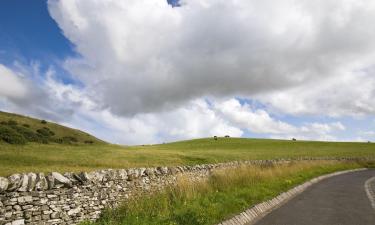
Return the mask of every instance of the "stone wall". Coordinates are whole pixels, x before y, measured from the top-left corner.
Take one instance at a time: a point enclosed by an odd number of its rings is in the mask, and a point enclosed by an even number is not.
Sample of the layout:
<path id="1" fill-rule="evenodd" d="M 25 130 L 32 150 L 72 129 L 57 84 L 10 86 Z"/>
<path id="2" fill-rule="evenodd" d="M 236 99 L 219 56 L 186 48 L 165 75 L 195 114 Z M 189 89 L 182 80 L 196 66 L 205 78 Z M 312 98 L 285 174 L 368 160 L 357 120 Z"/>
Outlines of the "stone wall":
<path id="1" fill-rule="evenodd" d="M 290 160 L 259 160 L 257 161 L 249 161 L 199 165 L 193 166 L 164 167 L 150 168 L 135 168 L 115 170 L 110 169 L 91 172 L 73 173 L 66 173 L 62 174 L 55 172 L 46 175 L 42 173 L 14 174 L 6 178 L 0 176 L 0 225 L 37 224 L 76 224 L 84 220 L 94 220 L 98 218 L 102 210 L 107 207 L 113 207 L 131 196 L 159 190 L 169 185 L 175 184 L 178 176 L 183 175 L 187 177 L 192 181 L 203 179 L 209 176 L 212 171 L 216 169 L 220 169 L 237 167 L 243 164 L 254 164 L 269 165 L 275 163 L 284 163 Z"/>

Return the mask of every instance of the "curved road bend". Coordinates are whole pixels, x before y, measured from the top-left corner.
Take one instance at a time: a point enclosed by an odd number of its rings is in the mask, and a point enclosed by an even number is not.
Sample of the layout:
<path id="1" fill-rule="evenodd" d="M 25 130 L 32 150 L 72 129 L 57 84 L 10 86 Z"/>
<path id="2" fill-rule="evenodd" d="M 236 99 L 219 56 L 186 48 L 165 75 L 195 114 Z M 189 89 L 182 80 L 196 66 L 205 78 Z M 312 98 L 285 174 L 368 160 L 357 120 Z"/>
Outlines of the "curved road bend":
<path id="1" fill-rule="evenodd" d="M 279 208 L 274 210 L 254 225 L 375 225 L 375 210 L 371 206 L 370 200 L 367 196 L 364 185 L 367 180 L 375 176 L 375 170 L 368 170 L 341 175 L 324 180 L 314 185 Z"/>

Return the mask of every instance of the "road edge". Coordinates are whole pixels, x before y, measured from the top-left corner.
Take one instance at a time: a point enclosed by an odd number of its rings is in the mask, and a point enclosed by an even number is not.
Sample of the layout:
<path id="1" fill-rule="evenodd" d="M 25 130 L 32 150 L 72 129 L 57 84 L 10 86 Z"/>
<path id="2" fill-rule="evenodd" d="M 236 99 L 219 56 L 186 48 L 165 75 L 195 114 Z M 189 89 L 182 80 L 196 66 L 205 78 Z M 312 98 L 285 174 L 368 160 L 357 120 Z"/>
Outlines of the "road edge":
<path id="1" fill-rule="evenodd" d="M 369 179 L 365 182 L 365 185 L 364 185 L 367 196 L 370 201 L 372 207 L 375 211 L 375 189 L 374 191 L 372 187 L 371 186 L 373 182 L 375 185 L 375 177 L 373 177 Z"/>
<path id="2" fill-rule="evenodd" d="M 367 170 L 367 168 L 361 168 L 355 169 L 350 170 L 340 171 L 324 175 L 314 178 L 285 192 L 284 192 L 272 199 L 255 205 L 243 212 L 233 217 L 218 224 L 219 225 L 249 225 L 253 224 L 274 210 L 278 208 L 283 205 L 296 196 L 303 192 L 309 187 L 325 179 L 336 176 L 348 173 L 362 171 Z"/>

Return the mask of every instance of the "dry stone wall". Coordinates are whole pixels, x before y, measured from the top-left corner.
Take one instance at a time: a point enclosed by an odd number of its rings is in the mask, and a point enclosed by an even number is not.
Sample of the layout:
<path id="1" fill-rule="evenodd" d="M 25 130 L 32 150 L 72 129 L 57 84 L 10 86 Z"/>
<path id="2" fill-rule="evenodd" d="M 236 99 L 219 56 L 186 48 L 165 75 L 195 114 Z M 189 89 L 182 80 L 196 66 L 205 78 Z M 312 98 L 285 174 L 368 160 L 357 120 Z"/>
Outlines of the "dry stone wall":
<path id="1" fill-rule="evenodd" d="M 0 225 L 43 224 L 76 224 L 85 220 L 94 220 L 98 218 L 105 207 L 114 207 L 131 196 L 147 193 L 159 190 L 169 185 L 175 185 L 178 176 L 183 175 L 192 181 L 200 180 L 208 177 L 214 169 L 220 169 L 237 167 L 243 164 L 255 164 L 268 165 L 276 163 L 286 163 L 290 160 L 259 160 L 257 161 L 249 161 L 199 165 L 193 166 L 164 167 L 150 168 L 135 168 L 115 170 L 110 169 L 91 172 L 73 173 L 66 173 L 62 174 L 55 172 L 47 174 L 40 173 L 14 174 L 6 178 L 0 176 Z"/>

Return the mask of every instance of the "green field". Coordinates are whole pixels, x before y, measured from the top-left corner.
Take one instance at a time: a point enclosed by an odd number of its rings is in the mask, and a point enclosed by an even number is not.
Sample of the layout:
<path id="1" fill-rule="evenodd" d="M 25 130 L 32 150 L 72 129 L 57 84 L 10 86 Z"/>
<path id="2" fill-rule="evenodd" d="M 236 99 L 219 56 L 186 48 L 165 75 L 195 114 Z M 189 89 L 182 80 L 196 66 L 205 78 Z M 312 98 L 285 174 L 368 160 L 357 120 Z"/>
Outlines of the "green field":
<path id="1" fill-rule="evenodd" d="M 0 125 L 18 132 L 21 126 L 29 131 L 38 134 L 37 130 L 45 127 L 54 133 L 48 137 L 47 144 L 32 140 L 28 140 L 26 144 L 10 144 L 0 139 L 0 175 L 4 176 L 18 172 L 49 172 L 53 171 L 68 172 L 88 171 L 105 168 L 120 168 L 171 165 L 187 165 L 222 162 L 240 160 L 288 158 L 309 157 L 366 157 L 375 158 L 375 144 L 369 143 L 353 143 L 293 141 L 262 139 L 228 138 L 220 138 L 216 140 L 209 138 L 200 139 L 155 145 L 133 146 L 123 146 L 108 144 L 84 132 L 66 127 L 50 122 L 14 114 L 0 112 Z M 64 137 L 75 137 L 78 141 L 57 143 L 54 139 L 64 139 Z M 86 143 L 89 139 L 90 143 Z"/>
<path id="2" fill-rule="evenodd" d="M 106 144 L 84 145 L 86 144 L 69 145 L 29 143 L 25 145 L 12 145 L 4 143 L 0 144 L 0 175 L 7 175 L 17 172 L 28 172 L 32 171 L 39 172 L 58 171 L 62 172 L 71 171 L 87 171 L 102 168 L 121 168 L 147 166 L 174 165 L 212 163 L 239 160 L 264 159 L 287 158 L 310 157 L 375 157 L 375 144 L 365 143 L 344 143 L 322 142 L 288 141 L 278 140 L 231 138 L 220 138 L 216 141 L 212 138 L 207 138 L 166 144 L 139 146 L 130 146 L 130 147 Z"/>

